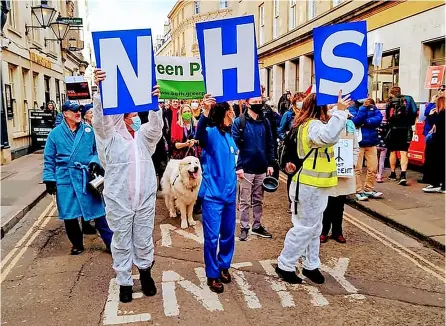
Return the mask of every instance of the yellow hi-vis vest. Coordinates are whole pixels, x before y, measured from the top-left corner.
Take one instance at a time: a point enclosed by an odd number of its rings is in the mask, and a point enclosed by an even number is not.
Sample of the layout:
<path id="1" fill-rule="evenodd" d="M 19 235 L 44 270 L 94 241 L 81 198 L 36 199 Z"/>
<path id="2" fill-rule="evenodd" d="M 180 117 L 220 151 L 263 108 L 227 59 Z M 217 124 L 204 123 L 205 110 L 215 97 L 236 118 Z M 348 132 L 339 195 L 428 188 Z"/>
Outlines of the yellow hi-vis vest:
<path id="1" fill-rule="evenodd" d="M 338 184 L 337 167 L 334 157 L 334 150 L 333 146 L 322 148 L 312 148 L 309 146 L 308 135 L 309 126 L 312 120 L 310 120 L 299 127 L 297 138 L 297 151 L 299 159 L 304 159 L 301 169 L 293 177 L 293 181 L 303 184 L 316 187 L 324 188 L 333 187 Z"/>

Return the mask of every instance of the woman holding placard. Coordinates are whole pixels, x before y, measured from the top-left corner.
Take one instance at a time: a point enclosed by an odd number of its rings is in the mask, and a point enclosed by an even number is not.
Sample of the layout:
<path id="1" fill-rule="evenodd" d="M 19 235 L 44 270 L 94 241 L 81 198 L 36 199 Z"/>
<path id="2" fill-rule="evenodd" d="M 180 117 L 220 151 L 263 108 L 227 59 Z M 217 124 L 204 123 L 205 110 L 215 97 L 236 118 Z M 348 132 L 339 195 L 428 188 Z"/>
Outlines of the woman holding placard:
<path id="1" fill-rule="evenodd" d="M 293 227 L 288 231 L 284 243 L 284 247 L 279 257 L 276 272 L 280 278 L 289 283 L 295 284 L 303 282 L 296 274 L 296 266 L 300 257 L 304 256 L 302 274 L 315 283 L 322 284 L 325 280 L 319 269 L 320 264 L 319 253 L 323 214 L 333 187 L 338 184 L 337 167 L 335 160 L 333 146 L 338 142 L 340 133 L 345 128 L 348 112 L 345 112 L 349 105 L 349 96 L 342 98 L 342 92 L 339 92 L 338 102 L 329 120 L 326 106 L 318 106 L 316 102 L 316 94 L 311 94 L 305 98 L 302 108 L 296 116 L 294 125 L 298 128 L 297 139 L 297 153 L 302 162 L 302 166 L 294 176 L 290 188 L 289 194 L 294 205 L 292 212 Z M 292 173 L 296 171 L 296 165 L 287 162 L 286 169 L 287 173 Z"/>

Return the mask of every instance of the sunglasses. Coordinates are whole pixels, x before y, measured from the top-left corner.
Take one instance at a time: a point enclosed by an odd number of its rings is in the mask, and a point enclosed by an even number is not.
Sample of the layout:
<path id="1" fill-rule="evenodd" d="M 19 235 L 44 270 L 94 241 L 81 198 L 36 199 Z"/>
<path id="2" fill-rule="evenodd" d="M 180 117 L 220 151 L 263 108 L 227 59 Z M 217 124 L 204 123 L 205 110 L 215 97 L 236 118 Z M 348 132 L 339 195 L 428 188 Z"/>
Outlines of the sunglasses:
<path id="1" fill-rule="evenodd" d="M 67 110 L 70 111 L 74 113 L 77 113 L 81 111 L 81 108 L 79 108 L 73 109 L 75 108 L 71 109 L 71 108 Z"/>
<path id="2" fill-rule="evenodd" d="M 439 88 L 438 91 L 444 92 L 445 90 L 445 88 Z"/>

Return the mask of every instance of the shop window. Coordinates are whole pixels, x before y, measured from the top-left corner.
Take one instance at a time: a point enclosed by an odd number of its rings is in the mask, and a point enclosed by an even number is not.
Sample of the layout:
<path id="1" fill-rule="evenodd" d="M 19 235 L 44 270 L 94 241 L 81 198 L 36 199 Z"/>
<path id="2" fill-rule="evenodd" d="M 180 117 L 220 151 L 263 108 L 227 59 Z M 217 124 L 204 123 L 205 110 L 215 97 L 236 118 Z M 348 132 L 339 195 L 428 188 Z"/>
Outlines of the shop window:
<path id="1" fill-rule="evenodd" d="M 445 47 L 445 43 L 443 38 L 442 40 L 431 43 L 427 45 L 431 48 L 432 54 L 430 61 L 429 66 L 435 66 L 446 65 Z M 429 99 L 431 99 L 433 95 L 437 93 L 437 90 L 433 89 L 431 91 L 430 89 Z M 446 76 L 443 76 L 443 84 L 445 84 L 446 82 Z"/>
<path id="2" fill-rule="evenodd" d="M 267 80 L 268 78 L 267 85 L 268 88 L 267 93 L 269 98 L 272 98 L 273 84 L 273 78 L 272 67 L 270 68 L 266 68 L 267 70 Z"/>
<path id="3" fill-rule="evenodd" d="M 55 81 L 56 100 L 56 103 L 58 107 L 61 107 L 60 98 L 60 82 L 57 78 Z"/>
<path id="4" fill-rule="evenodd" d="M 50 77 L 45 76 L 44 79 L 44 83 L 45 101 L 45 106 L 51 100 L 50 95 Z"/>
<path id="5" fill-rule="evenodd" d="M 264 38 L 265 20 L 265 15 L 264 4 L 263 4 L 259 6 L 259 19 L 260 23 L 259 36 L 259 44 L 262 45 L 264 44 Z"/>
<path id="6" fill-rule="evenodd" d="M 396 52 L 388 53 L 382 55 L 381 67 L 377 67 L 373 66 L 372 61 L 372 57 L 369 58 L 368 79 L 368 88 L 369 96 L 373 98 L 377 103 L 384 102 L 388 99 L 389 92 L 390 88 L 394 86 L 398 86 L 399 82 L 399 51 Z"/>
<path id="7" fill-rule="evenodd" d="M 38 107 L 38 73 L 33 73 L 33 94 L 34 108 Z"/>

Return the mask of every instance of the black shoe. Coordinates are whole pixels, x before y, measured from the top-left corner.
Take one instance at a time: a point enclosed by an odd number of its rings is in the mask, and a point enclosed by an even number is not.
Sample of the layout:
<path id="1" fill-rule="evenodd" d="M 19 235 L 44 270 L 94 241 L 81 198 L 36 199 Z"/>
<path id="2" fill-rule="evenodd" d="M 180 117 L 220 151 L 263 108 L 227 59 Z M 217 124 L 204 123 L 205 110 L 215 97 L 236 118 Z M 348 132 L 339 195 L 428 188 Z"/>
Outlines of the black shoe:
<path id="1" fill-rule="evenodd" d="M 272 238 L 272 235 L 268 232 L 266 230 L 261 224 L 258 228 L 254 229 L 251 230 L 251 233 L 264 238 Z"/>
<path id="2" fill-rule="evenodd" d="M 232 281 L 232 277 L 230 273 L 229 274 L 229 269 L 222 269 L 220 272 L 220 278 L 221 282 L 227 284 L 231 282 Z"/>
<path id="3" fill-rule="evenodd" d="M 82 253 L 83 251 L 84 253 L 84 247 L 78 247 L 80 248 L 72 247 L 71 251 L 71 255 L 78 255 Z"/>
<path id="4" fill-rule="evenodd" d="M 82 224 L 82 230 L 83 234 L 88 235 L 92 235 L 96 234 L 96 230 L 94 226 L 92 226 L 89 222 L 85 221 L 83 221 Z"/>
<path id="5" fill-rule="evenodd" d="M 119 300 L 123 303 L 127 303 L 132 301 L 132 292 L 133 294 L 132 286 L 120 286 Z"/>
<path id="6" fill-rule="evenodd" d="M 275 269 L 276 272 L 280 279 L 291 284 L 300 284 L 302 283 L 302 279 L 301 278 L 297 276 L 296 272 L 293 272 L 285 271 L 281 269 L 277 266 Z"/>
<path id="7" fill-rule="evenodd" d="M 223 293 L 224 291 L 224 286 L 221 281 L 220 279 L 207 278 L 207 284 L 212 292 L 219 293 Z"/>
<path id="8" fill-rule="evenodd" d="M 313 270 L 303 269 L 301 273 L 313 282 L 317 284 L 323 284 L 325 281 L 325 279 L 321 272 L 320 272 L 318 268 L 317 268 Z"/>
<path id="9" fill-rule="evenodd" d="M 396 173 L 395 172 L 391 172 L 391 174 L 390 174 L 388 179 L 390 180 L 388 181 L 396 181 L 397 179 Z"/>
<path id="10" fill-rule="evenodd" d="M 407 179 L 405 177 L 401 177 L 400 182 L 399 180 L 398 185 L 405 186 L 407 186 Z"/>
<path id="11" fill-rule="evenodd" d="M 240 232 L 239 240 L 242 241 L 246 241 L 248 239 L 248 235 L 249 229 L 246 229 L 242 228 Z"/>
<path id="12" fill-rule="evenodd" d="M 156 295 L 157 291 L 154 280 L 151 276 L 151 270 L 154 264 L 153 262 L 152 267 L 151 267 L 144 270 L 139 269 L 142 292 L 147 296 L 152 296 Z"/>

